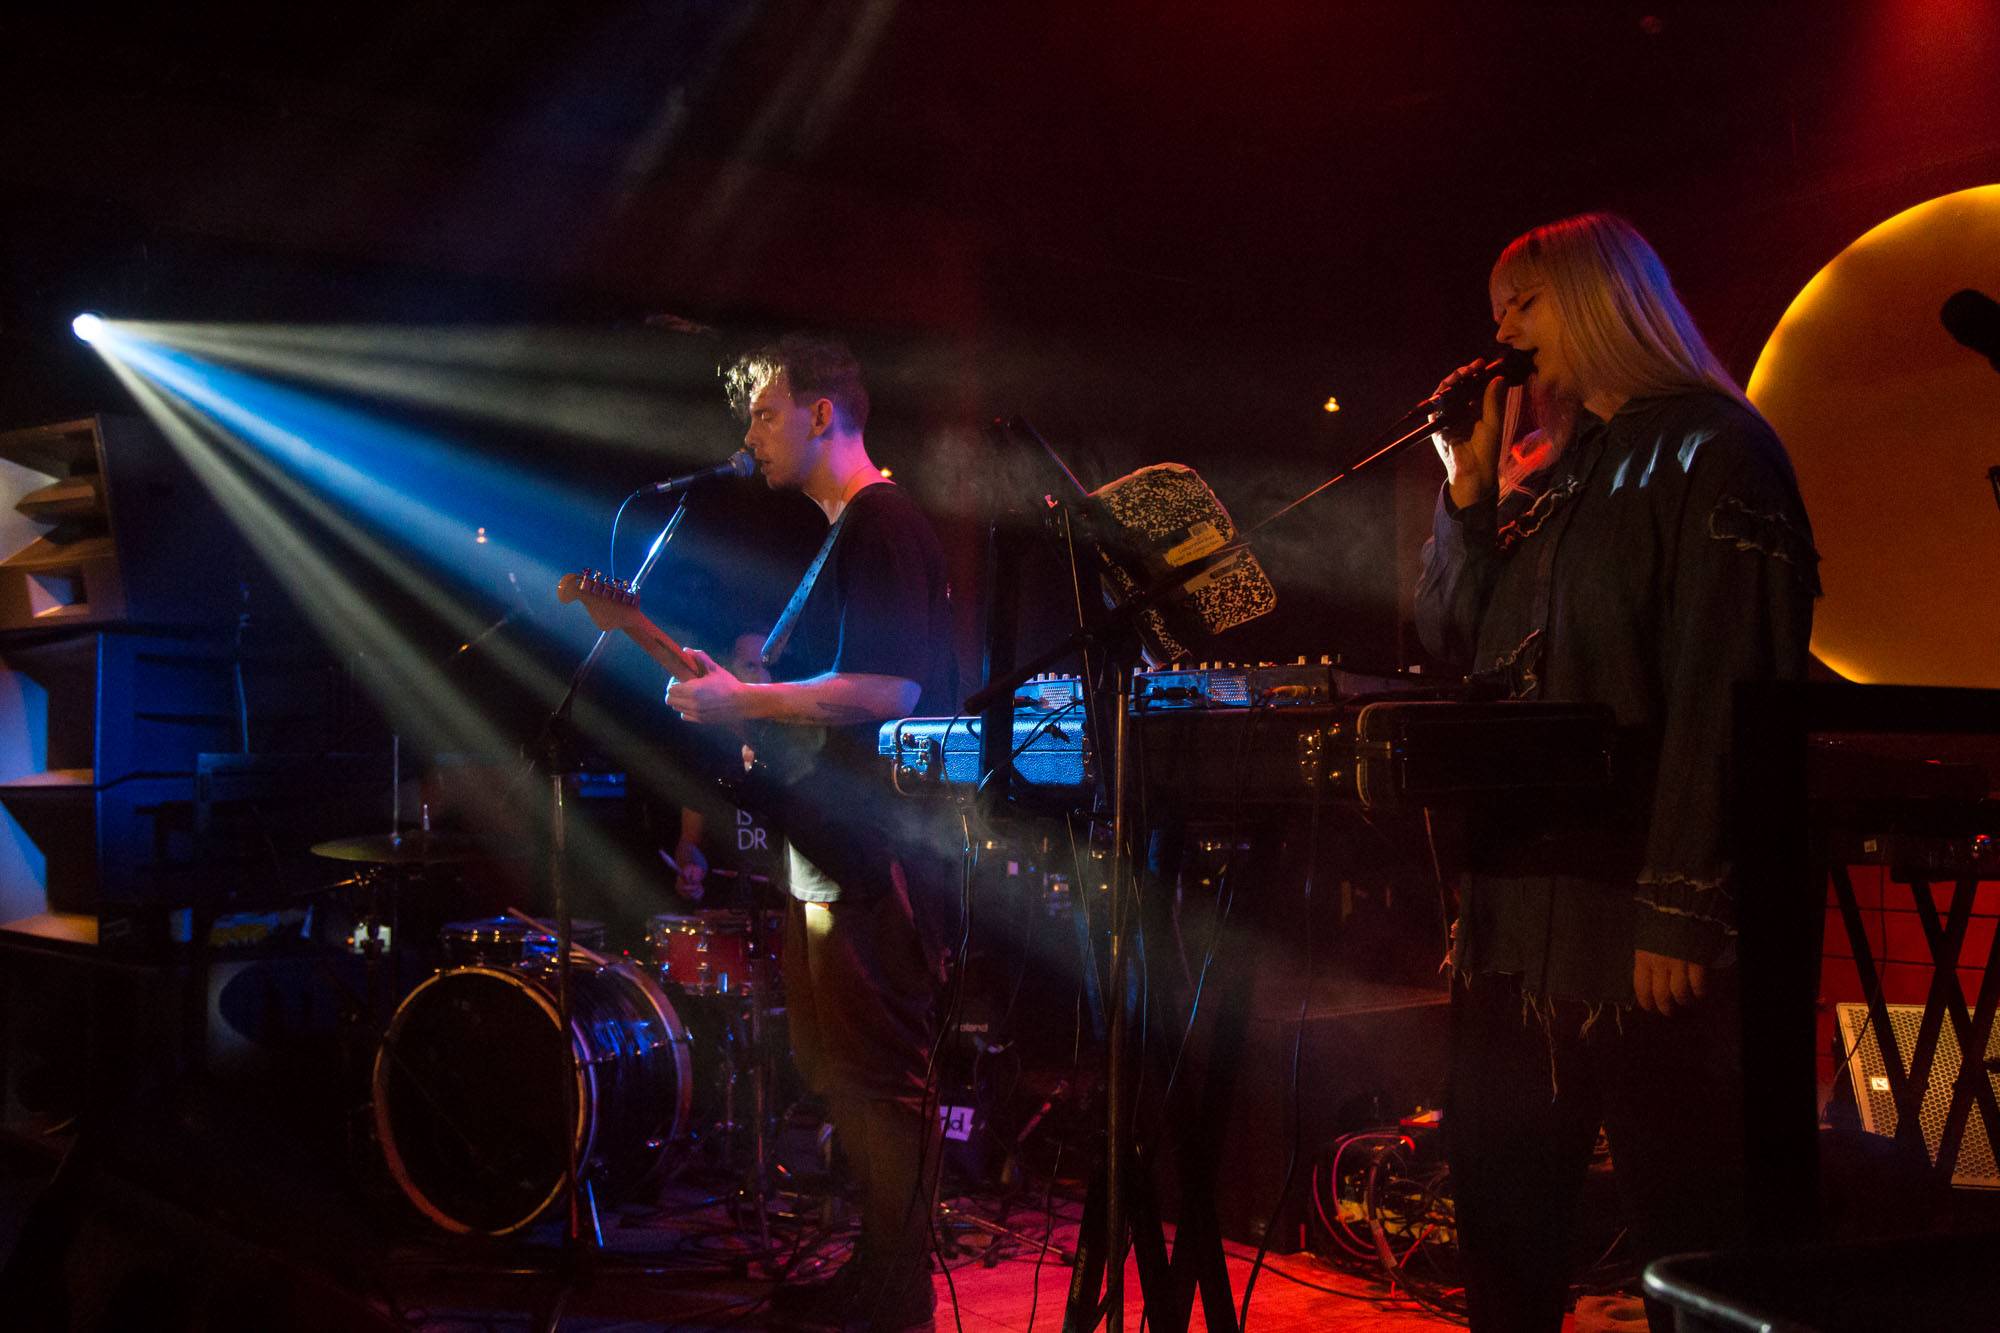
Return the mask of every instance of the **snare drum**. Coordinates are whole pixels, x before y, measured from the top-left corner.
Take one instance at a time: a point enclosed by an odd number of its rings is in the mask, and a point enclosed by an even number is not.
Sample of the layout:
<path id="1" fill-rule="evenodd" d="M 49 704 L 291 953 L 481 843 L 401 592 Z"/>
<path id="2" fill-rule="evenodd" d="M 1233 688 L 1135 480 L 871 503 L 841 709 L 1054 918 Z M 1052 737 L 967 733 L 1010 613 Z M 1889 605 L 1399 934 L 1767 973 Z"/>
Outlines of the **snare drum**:
<path id="1" fill-rule="evenodd" d="M 655 915 L 649 921 L 646 938 L 649 952 L 662 981 L 695 995 L 730 995 L 754 991 L 768 984 L 773 971 L 757 951 L 749 915 L 729 910 L 711 910 L 688 915 Z"/>
<path id="2" fill-rule="evenodd" d="M 374 1122 L 391 1175 L 417 1209 L 436 1224 L 455 1233 L 499 1236 L 518 1231 L 545 1213 L 561 1194 L 571 1146 L 605 1200 L 629 1196 L 688 1135 L 694 1082 L 688 1031 L 665 995 L 642 970 L 626 963 L 597 968 L 578 963 L 569 970 L 572 1028 L 565 1041 L 558 1019 L 554 965 L 456 968 L 437 973 L 418 986 L 398 1008 L 374 1064 Z M 574 1121 L 566 1125 L 564 1079 L 574 1079 Z"/>
<path id="3" fill-rule="evenodd" d="M 513 967 L 528 963 L 545 964 L 554 957 L 556 942 L 554 936 L 507 915 L 447 923 L 440 931 L 440 940 L 449 968 L 482 966 Z M 572 943 L 601 953 L 605 946 L 605 926 L 599 921 L 572 919 Z"/>

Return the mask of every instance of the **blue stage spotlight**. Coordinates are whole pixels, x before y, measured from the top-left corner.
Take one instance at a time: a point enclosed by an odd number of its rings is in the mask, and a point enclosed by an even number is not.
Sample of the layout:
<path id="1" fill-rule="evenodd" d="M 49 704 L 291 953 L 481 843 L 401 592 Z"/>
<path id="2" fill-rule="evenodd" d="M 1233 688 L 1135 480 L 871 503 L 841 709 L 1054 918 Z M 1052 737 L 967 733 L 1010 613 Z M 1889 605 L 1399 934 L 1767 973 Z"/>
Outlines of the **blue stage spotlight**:
<path id="1" fill-rule="evenodd" d="M 87 344 L 94 343 L 104 331 L 105 322 L 101 316 L 94 312 L 86 311 L 75 316 L 71 323 L 71 329 L 76 338 Z"/>

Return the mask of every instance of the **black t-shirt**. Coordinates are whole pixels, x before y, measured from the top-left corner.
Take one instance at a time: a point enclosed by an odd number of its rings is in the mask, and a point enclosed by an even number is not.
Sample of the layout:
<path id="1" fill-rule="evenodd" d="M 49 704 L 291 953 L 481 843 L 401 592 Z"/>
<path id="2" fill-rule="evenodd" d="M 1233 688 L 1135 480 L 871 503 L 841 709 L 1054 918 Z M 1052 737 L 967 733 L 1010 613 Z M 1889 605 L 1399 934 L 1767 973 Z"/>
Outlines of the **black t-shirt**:
<path id="1" fill-rule="evenodd" d="M 916 681 L 922 690 L 915 715 L 932 715 L 955 708 L 956 671 L 950 645 L 949 591 L 942 549 L 928 520 L 898 485 L 883 481 L 856 492 L 838 518 L 833 548 L 779 658 L 768 664 L 776 681 L 800 680 L 831 672 L 893 676 Z M 873 725 L 866 728 L 867 752 L 875 753 Z"/>
<path id="2" fill-rule="evenodd" d="M 946 567 L 942 549 L 928 520 L 900 487 L 886 482 L 868 486 L 852 497 L 836 522 L 833 544 L 787 640 L 769 668 L 775 681 L 795 681 L 832 673 L 880 674 L 915 681 L 922 691 L 910 716 L 951 715 L 959 704 Z M 904 817 L 877 746 L 880 722 L 828 728 L 818 765 L 806 781 L 815 806 L 854 837 L 871 843 Z M 798 883 L 795 875 L 794 892 L 804 897 L 834 897 Z M 870 860 L 885 863 L 893 848 L 871 848 Z M 827 869 L 846 886 L 851 874 Z"/>
<path id="3" fill-rule="evenodd" d="M 705 828 L 699 844 L 709 871 L 700 905 L 704 909 L 754 909 L 770 885 L 783 885 L 785 871 L 782 838 L 773 832 L 769 819 L 758 811 L 736 807 L 714 789 L 705 789 L 688 803 L 701 814 Z M 678 840 L 677 828 L 664 836 L 665 850 L 672 852 Z"/>

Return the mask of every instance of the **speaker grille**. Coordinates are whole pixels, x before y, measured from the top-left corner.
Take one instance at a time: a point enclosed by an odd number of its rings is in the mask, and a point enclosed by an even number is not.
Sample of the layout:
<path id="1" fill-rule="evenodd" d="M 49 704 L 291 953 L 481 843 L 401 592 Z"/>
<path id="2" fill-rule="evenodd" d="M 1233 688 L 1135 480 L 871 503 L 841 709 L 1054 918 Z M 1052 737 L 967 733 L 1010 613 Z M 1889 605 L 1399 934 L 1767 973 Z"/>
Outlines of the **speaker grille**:
<path id="1" fill-rule="evenodd" d="M 1891 1137 L 1897 1132 L 1898 1119 L 1881 1044 L 1868 1019 L 1868 1006 L 1849 1002 L 1836 1007 L 1843 1048 L 1852 1052 L 1848 1064 L 1863 1128 L 1870 1132 Z M 1932 1162 L 1936 1162 L 1944 1126 L 1962 1061 L 1954 1026 L 1948 1017 L 1941 1028 L 1929 1082 L 1919 1109 L 1921 1131 Z M 2000 1164 L 1996 1164 L 1993 1132 L 1975 1102 L 1968 1115 L 1953 1172 L 1953 1184 L 1964 1187 L 2000 1188 Z M 1907 1061 L 1915 1047 L 1924 1009 L 1918 1005 L 1887 1005 L 1887 1010 L 1897 1049 L 1907 1070 Z M 2000 1057 L 2000 1023 L 1988 1037 L 1987 1058 Z M 2000 1075 L 1988 1072 L 1988 1081 L 2000 1098 Z"/>

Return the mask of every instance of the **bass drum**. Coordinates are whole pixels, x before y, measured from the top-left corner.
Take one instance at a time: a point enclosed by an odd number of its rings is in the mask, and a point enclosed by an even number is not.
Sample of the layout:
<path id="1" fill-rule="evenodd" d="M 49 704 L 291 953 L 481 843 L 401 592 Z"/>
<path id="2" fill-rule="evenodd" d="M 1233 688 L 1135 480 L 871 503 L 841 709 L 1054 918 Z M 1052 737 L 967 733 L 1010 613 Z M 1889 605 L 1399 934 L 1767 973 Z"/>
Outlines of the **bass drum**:
<path id="1" fill-rule="evenodd" d="M 658 1169 L 672 1146 L 687 1136 L 693 1085 L 688 1031 L 657 984 L 626 963 L 597 969 L 577 962 L 570 970 L 572 1029 L 566 1041 L 559 1025 L 553 965 L 537 969 L 473 966 L 441 971 L 418 986 L 397 1009 L 374 1065 L 373 1083 L 375 1127 L 392 1177 L 419 1211 L 449 1232 L 501 1236 L 526 1228 L 560 1199 L 570 1145 L 602 1201 L 628 1195 Z M 565 1124 L 564 1079 L 574 1080 L 576 1115 Z"/>

